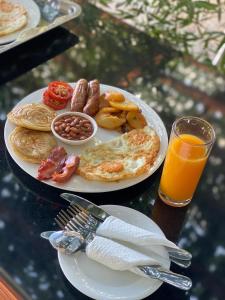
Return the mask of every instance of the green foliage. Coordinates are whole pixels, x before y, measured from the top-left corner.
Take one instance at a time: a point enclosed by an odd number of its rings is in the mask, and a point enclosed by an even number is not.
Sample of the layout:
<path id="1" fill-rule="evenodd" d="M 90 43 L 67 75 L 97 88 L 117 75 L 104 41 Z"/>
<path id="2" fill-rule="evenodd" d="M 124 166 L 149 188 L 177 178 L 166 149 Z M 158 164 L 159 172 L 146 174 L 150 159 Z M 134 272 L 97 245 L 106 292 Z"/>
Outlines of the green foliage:
<path id="1" fill-rule="evenodd" d="M 117 16 L 124 19 L 130 19 L 136 26 L 150 35 L 163 41 L 168 42 L 177 49 L 187 54 L 192 53 L 193 46 L 197 41 L 203 49 L 199 55 L 203 61 L 203 59 L 207 59 L 210 51 L 212 50 L 210 44 L 212 42 L 216 45 L 218 45 L 225 34 L 221 31 L 211 31 L 204 25 L 207 20 L 208 23 L 211 19 L 220 21 L 222 13 L 225 12 L 225 2 L 223 1 L 217 0 L 217 3 L 212 3 L 208 1 L 180 0 L 168 1 L 170 0 L 121 0 L 117 1 L 111 0 L 101 0 L 100 2 L 105 5 L 115 4 Z"/>

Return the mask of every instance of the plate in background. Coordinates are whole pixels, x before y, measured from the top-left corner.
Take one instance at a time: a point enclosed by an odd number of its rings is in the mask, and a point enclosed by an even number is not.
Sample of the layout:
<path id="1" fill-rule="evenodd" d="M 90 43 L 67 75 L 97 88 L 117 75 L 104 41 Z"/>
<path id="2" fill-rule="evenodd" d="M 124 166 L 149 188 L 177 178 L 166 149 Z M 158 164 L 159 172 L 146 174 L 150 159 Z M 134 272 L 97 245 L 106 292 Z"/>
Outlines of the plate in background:
<path id="1" fill-rule="evenodd" d="M 27 12 L 27 24 L 22 28 L 15 32 L 2 36 L 0 36 L 0 45 L 10 43 L 16 40 L 18 36 L 22 31 L 32 28 L 34 28 L 39 24 L 41 15 L 40 12 L 40 10 L 37 4 L 32 0 L 18 0 L 14 1 L 10 0 L 14 3 L 18 3 L 23 5 Z"/>

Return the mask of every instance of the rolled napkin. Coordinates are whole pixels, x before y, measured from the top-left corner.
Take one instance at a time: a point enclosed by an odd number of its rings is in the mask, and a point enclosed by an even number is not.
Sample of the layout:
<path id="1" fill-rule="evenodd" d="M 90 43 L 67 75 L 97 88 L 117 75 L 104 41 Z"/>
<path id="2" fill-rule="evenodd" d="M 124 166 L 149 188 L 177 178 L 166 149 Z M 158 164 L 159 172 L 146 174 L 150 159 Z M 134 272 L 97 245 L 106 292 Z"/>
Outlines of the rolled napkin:
<path id="1" fill-rule="evenodd" d="M 102 237 L 94 235 L 96 234 L 91 233 L 84 239 L 80 233 L 73 232 L 68 235 L 63 231 L 48 231 L 41 234 L 42 237 L 49 240 L 50 244 L 57 250 L 70 255 L 75 253 L 81 249 L 85 249 L 86 254 L 89 258 L 98 262 L 114 270 L 123 271 L 128 270 L 142 276 L 146 277 L 143 271 L 142 271 L 136 266 L 154 266 L 152 265 L 162 266 L 159 262 L 148 256 L 130 248 L 109 239 Z"/>
<path id="2" fill-rule="evenodd" d="M 148 277 L 136 266 L 146 266 L 161 265 L 157 261 L 151 258 L 146 255 L 113 241 L 103 237 L 95 236 L 93 240 L 86 246 L 86 254 L 89 258 L 110 268 L 114 270 L 123 271 L 128 270 L 144 277 Z"/>
<path id="3" fill-rule="evenodd" d="M 87 257 L 116 271 L 130 271 L 138 275 L 148 278 L 158 279 L 164 282 L 166 282 L 176 287 L 186 290 L 190 289 L 192 284 L 190 278 L 172 272 L 166 268 L 164 268 L 159 262 L 144 254 L 113 241 L 103 237 L 97 236 L 91 231 L 87 236 L 83 237 L 79 232 L 71 231 L 48 231 L 41 233 L 41 237 L 48 239 L 53 247 L 59 251 L 69 254 L 73 254 L 82 249 L 85 249 Z"/>
<path id="4" fill-rule="evenodd" d="M 148 246 L 159 245 L 175 249 L 181 249 L 177 245 L 167 239 L 156 233 L 153 233 L 149 231 L 130 224 L 117 218 L 113 216 L 108 216 L 105 220 L 97 229 L 96 233 L 101 236 L 128 242 L 140 246 Z"/>

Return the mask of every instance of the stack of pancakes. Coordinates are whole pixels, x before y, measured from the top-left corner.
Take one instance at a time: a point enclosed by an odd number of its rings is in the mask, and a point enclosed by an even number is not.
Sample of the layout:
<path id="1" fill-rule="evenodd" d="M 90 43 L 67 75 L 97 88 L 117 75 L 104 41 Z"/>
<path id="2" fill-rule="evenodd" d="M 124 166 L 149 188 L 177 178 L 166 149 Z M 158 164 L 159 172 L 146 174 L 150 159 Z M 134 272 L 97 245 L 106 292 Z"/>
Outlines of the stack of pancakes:
<path id="1" fill-rule="evenodd" d="M 54 111 L 45 105 L 43 104 L 27 104 L 20 106 L 15 107 L 7 116 L 9 120 L 14 124 L 18 126 L 12 132 L 9 137 L 10 144 L 15 154 L 23 160 L 33 163 L 40 163 L 44 159 L 48 157 L 52 149 L 52 148 L 56 146 L 56 142 L 51 132 L 51 124 L 56 115 Z"/>

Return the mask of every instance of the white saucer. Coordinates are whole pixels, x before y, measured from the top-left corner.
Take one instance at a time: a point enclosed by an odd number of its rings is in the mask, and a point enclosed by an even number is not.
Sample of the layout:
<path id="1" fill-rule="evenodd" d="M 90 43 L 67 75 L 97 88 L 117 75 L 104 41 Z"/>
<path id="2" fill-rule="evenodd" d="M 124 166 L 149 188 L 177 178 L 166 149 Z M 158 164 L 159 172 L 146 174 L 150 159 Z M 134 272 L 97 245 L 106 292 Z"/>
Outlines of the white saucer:
<path id="1" fill-rule="evenodd" d="M 58 257 L 60 266 L 65 276 L 74 287 L 84 294 L 94 299 L 103 300 L 135 300 L 142 299 L 152 294 L 161 286 L 162 282 L 158 280 L 143 278 L 145 277 L 138 276 L 128 271 L 118 272 L 120 271 L 114 271 L 96 262 L 91 260 L 83 253 L 79 252 L 72 256 L 69 256 L 58 252 Z M 149 218 L 138 211 L 127 207 L 114 205 L 104 205 L 100 206 L 109 213 L 129 223 L 159 234 L 165 236 L 159 227 Z M 165 268 L 169 268 L 170 262 L 166 250 L 161 246 L 155 246 L 154 251 L 160 255 L 158 255 L 145 248 L 143 252 L 150 255 L 158 260 Z M 138 250 L 138 246 L 134 248 Z"/>

